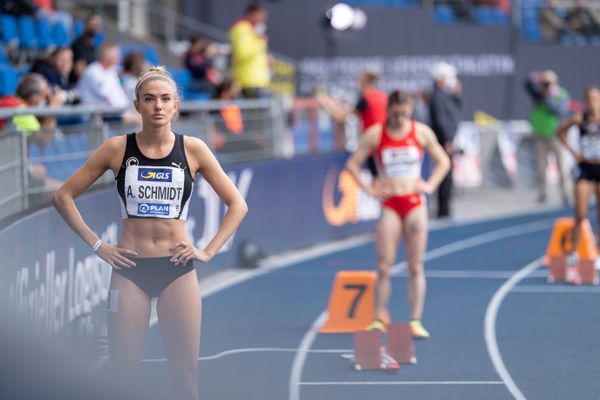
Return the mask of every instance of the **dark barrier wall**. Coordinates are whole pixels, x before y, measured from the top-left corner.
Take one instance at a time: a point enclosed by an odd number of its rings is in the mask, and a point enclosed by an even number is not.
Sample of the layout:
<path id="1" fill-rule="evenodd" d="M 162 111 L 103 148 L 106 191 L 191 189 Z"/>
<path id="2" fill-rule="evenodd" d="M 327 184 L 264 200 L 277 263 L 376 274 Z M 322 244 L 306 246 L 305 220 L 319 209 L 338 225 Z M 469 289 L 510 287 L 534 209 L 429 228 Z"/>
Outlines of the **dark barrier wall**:
<path id="1" fill-rule="evenodd" d="M 303 95 L 312 93 L 315 82 L 306 78 L 306 74 L 314 76 L 317 83 L 325 83 L 342 92 L 345 99 L 356 91 L 356 74 L 364 65 L 372 65 L 383 73 L 382 84 L 386 90 L 399 87 L 409 90 L 429 89 L 431 84 L 428 72 L 432 62 L 438 59 L 449 61 L 458 66 L 464 89 L 464 120 L 471 120 L 474 110 L 483 110 L 504 120 L 528 117 L 531 105 L 522 87 L 524 77 L 533 69 L 555 69 L 560 76 L 562 85 L 568 89 L 574 98 L 581 98 L 583 89 L 591 83 L 599 84 L 600 52 L 597 47 L 571 47 L 543 44 L 532 44 L 521 41 L 519 32 L 507 27 L 485 27 L 467 24 L 448 26 L 436 25 L 428 11 L 421 8 L 365 7 L 368 18 L 367 27 L 360 31 L 347 31 L 327 36 L 321 25 L 323 13 L 335 1 L 309 0 L 264 1 L 270 13 L 268 24 L 269 47 L 273 50 L 300 60 L 299 90 Z M 226 2 L 214 0 L 198 2 L 188 0 L 182 3 L 186 13 L 226 30 L 242 13 L 247 0 L 230 0 Z"/>
<path id="2" fill-rule="evenodd" d="M 274 160 L 241 164 L 225 169 L 247 200 L 249 207 L 249 214 L 235 236 L 209 265 L 196 265 L 199 274 L 206 274 L 225 266 L 236 265 L 239 244 L 247 240 L 259 246 L 266 254 L 370 230 L 379 213 L 379 204 L 361 192 L 346 174 L 340 171 L 346 156 L 341 154 L 310 156 L 289 160 Z M 102 318 L 111 271 L 64 223 L 54 209 L 48 208 L 26 217 L 0 232 L 0 253 L 2 257 L 0 280 L 0 292 L 9 294 L 44 333 L 60 333 L 74 321 L 83 318 Z M 86 221 L 105 240 L 116 243 L 121 232 L 119 200 L 113 187 L 91 193 L 78 200 L 78 205 Z M 202 247 L 215 233 L 225 209 L 217 196 L 203 180 L 197 180 L 188 219 L 189 232 L 198 247 Z"/>

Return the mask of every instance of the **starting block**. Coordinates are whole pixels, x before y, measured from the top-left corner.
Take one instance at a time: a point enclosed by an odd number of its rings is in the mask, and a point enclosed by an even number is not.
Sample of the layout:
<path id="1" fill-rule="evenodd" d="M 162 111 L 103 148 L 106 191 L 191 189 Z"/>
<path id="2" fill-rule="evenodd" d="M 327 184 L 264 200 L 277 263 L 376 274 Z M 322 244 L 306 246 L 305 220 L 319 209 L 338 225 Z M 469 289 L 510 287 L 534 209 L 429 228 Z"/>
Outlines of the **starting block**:
<path id="1" fill-rule="evenodd" d="M 382 333 L 376 329 L 372 331 L 360 331 L 355 333 L 355 345 L 354 368 L 357 370 L 384 370 L 394 374 L 399 371 L 399 363 L 389 355 L 382 343 Z"/>
<path id="2" fill-rule="evenodd" d="M 566 255 L 576 250 L 579 257 L 578 271 L 583 284 L 598 284 L 598 273 L 595 268 L 595 262 L 599 255 L 598 250 L 595 243 L 593 231 L 588 220 L 584 220 L 581 225 L 580 239 L 577 249 L 573 249 L 572 239 L 574 223 L 574 218 L 558 218 L 554 225 L 551 237 L 546 254 L 546 263 L 549 267 L 548 282 L 564 282 L 566 279 Z"/>
<path id="3" fill-rule="evenodd" d="M 384 370 L 391 373 L 399 372 L 400 364 L 416 364 L 416 358 L 412 334 L 409 325 L 404 323 L 387 324 L 387 335 L 377 330 L 367 331 L 366 330 L 355 332 L 354 336 L 355 348 L 355 353 L 353 358 L 355 370 Z M 385 336 L 387 336 L 387 347 L 383 342 Z"/>
<path id="4" fill-rule="evenodd" d="M 413 335 L 409 324 L 405 323 L 392 323 L 387 326 L 388 336 L 388 350 L 391 356 L 401 364 L 416 364 L 417 361 L 416 356 L 413 339 Z"/>

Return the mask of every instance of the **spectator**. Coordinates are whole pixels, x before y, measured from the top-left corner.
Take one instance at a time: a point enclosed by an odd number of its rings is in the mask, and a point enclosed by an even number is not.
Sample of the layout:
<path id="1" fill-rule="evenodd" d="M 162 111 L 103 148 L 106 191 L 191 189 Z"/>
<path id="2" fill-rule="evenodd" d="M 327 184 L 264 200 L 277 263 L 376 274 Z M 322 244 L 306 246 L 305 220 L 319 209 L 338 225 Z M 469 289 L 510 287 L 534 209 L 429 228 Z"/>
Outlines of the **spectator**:
<path id="1" fill-rule="evenodd" d="M 135 88 L 141 74 L 149 68 L 143 54 L 138 52 L 130 52 L 125 55 L 123 63 L 123 69 L 120 76 L 120 82 L 131 104 L 136 99 Z"/>
<path id="2" fill-rule="evenodd" d="M 557 41 L 561 39 L 565 33 L 565 29 L 564 10 L 558 7 L 555 0 L 547 0 L 545 6 L 540 10 L 539 19 L 539 28 L 541 36 L 548 41 Z"/>
<path id="3" fill-rule="evenodd" d="M 88 65 L 96 61 L 96 53 L 94 40 L 96 36 L 102 29 L 102 20 L 100 16 L 96 15 L 91 15 L 86 19 L 84 29 L 81 36 L 74 41 L 71 45 L 73 52 L 73 56 L 74 64 L 71 79 L 72 83 L 77 83 L 83 72 Z"/>
<path id="4" fill-rule="evenodd" d="M 63 95 L 65 104 L 76 104 L 79 100 L 79 95 L 74 85 L 70 82 L 69 77 L 73 67 L 73 53 L 71 48 L 65 47 L 55 49 L 51 54 L 48 59 L 43 59 L 35 61 L 32 66 L 30 72 L 34 73 L 38 73 L 46 78 L 47 82 L 54 94 Z"/>
<path id="5" fill-rule="evenodd" d="M 125 108 L 132 105 L 122 85 L 119 77 L 118 68 L 120 61 L 120 50 L 117 44 L 107 43 L 98 48 L 98 61 L 92 63 L 85 70 L 78 84 L 82 104 L 94 105 L 104 107 Z M 127 110 L 119 115 L 108 115 L 104 118 L 111 121 L 120 119 L 126 123 L 132 123 L 140 121 L 132 110 Z"/>
<path id="6" fill-rule="evenodd" d="M 247 6 L 244 17 L 239 20 L 230 28 L 229 35 L 232 47 L 232 69 L 234 80 L 241 88 L 243 97 L 248 98 L 257 98 L 269 96 L 270 75 L 268 49 L 268 41 L 266 35 L 266 22 L 268 15 L 266 8 L 259 3 L 253 2 Z"/>
<path id="7" fill-rule="evenodd" d="M 600 35 L 600 26 L 593 15 L 588 6 L 586 0 L 577 0 L 575 7 L 568 11 L 566 18 L 567 25 L 574 34 L 588 39 L 594 36 Z"/>
<path id="8" fill-rule="evenodd" d="M 431 126 L 439 142 L 445 150 L 449 157 L 452 159 L 453 150 L 453 142 L 460 120 L 462 88 L 460 82 L 457 78 L 457 73 L 455 67 L 444 62 L 439 62 L 434 65 L 432 69 L 433 81 L 433 90 L 431 95 L 429 113 L 431 121 Z M 439 187 L 437 192 L 438 201 L 437 218 L 444 218 L 449 217 L 451 213 L 452 179 L 452 168 L 451 168 Z"/>
<path id="9" fill-rule="evenodd" d="M 124 107 L 129 105 L 129 100 L 120 82 L 117 66 L 120 64 L 120 50 L 118 45 L 107 43 L 98 49 L 98 61 L 91 63 L 85 70 L 78 84 L 78 86 L 81 96 L 82 103 L 110 107 Z"/>
<path id="10" fill-rule="evenodd" d="M 564 166 L 564 159 L 561 149 L 561 145 L 557 135 L 557 130 L 560 120 L 567 115 L 569 104 L 569 95 L 566 90 L 558 85 L 558 76 L 552 71 L 548 70 L 543 72 L 534 71 L 530 73 L 526 83 L 526 88 L 534 103 L 533 109 L 530 116 L 530 120 L 535 138 L 538 181 L 538 201 L 542 203 L 547 200 L 546 170 L 548 153 L 553 152 L 557 161 L 559 172 L 561 196 L 564 204 L 568 204 L 567 178 Z"/>
<path id="11" fill-rule="evenodd" d="M 385 124 L 387 112 L 387 95 L 376 87 L 379 76 L 375 71 L 369 69 L 365 69 L 358 75 L 358 83 L 360 90 L 360 96 L 354 109 L 347 107 L 341 102 L 323 92 L 317 92 L 316 98 L 323 108 L 332 115 L 335 120 L 342 122 L 346 120 L 350 114 L 355 113 L 360 119 L 362 124 L 361 131 L 363 133 L 372 126 L 376 124 Z M 378 176 L 377 167 L 375 161 L 371 156 L 367 160 L 367 165 L 373 177 Z"/>
<path id="12" fill-rule="evenodd" d="M 214 48 L 205 37 L 198 35 L 193 35 L 190 40 L 190 46 L 184 55 L 183 60 L 185 66 L 192 76 L 192 79 L 188 87 L 188 90 L 212 95 L 214 86 L 218 81 L 218 73 L 213 63 Z"/>
<path id="13" fill-rule="evenodd" d="M 64 104 L 62 96 L 53 94 L 46 80 L 42 75 L 35 73 L 29 73 L 20 80 L 16 90 L 16 96 L 20 101 L 19 107 L 37 107 L 50 106 L 59 107 Z M 13 117 L 12 122 L 19 131 L 28 137 L 28 142 L 34 141 L 40 142 L 45 145 L 49 142 L 47 137 L 52 137 L 56 126 L 56 117 L 50 116 L 44 117 L 39 119 L 35 116 L 31 114 L 24 114 Z"/>
<path id="14" fill-rule="evenodd" d="M 239 96 L 240 89 L 231 78 L 224 78 L 222 82 L 217 85 L 213 96 L 213 100 L 219 100 L 228 102 L 228 104 L 223 104 L 218 110 L 210 111 L 213 117 L 214 123 L 210 132 L 211 138 L 211 147 L 219 150 L 222 152 L 231 152 L 247 150 L 247 143 L 240 142 L 233 137 L 236 135 L 241 135 L 244 130 L 244 126 L 242 113 L 238 105 L 229 102 L 235 99 Z M 229 141 L 233 138 L 233 144 Z"/>
<path id="15" fill-rule="evenodd" d="M 16 90 L 16 96 L 10 106 L 23 107 L 62 106 L 62 97 L 53 95 L 46 80 L 42 75 L 35 73 L 29 73 L 20 80 Z M 39 119 L 34 114 L 23 114 L 12 117 L 12 122 L 16 130 L 20 132 L 27 137 L 27 141 L 28 147 L 34 144 L 44 149 L 54 139 L 56 128 L 56 117 L 46 117 Z M 50 190 L 58 188 L 62 182 L 48 176 L 48 172 L 46 166 L 42 164 L 36 164 L 28 161 L 28 170 L 30 182 L 30 186 L 42 187 L 46 190 Z"/>

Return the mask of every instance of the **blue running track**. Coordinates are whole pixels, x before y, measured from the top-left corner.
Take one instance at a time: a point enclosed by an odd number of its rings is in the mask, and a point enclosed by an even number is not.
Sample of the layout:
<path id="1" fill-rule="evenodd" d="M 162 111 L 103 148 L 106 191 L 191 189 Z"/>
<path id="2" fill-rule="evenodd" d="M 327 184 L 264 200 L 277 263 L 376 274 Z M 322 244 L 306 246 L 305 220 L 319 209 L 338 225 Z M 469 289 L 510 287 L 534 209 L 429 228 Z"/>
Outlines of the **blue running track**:
<path id="1" fill-rule="evenodd" d="M 334 276 L 340 270 L 373 269 L 375 261 L 374 244 L 367 239 L 355 241 L 319 256 L 300 255 L 300 260 L 278 264 L 282 268 L 259 269 L 260 274 L 206 296 L 203 305 L 203 326 L 198 380 L 202 399 L 320 400 L 451 399 L 469 400 L 522 399 L 592 399 L 600 397 L 600 289 L 593 286 L 574 287 L 546 282 L 547 269 L 539 266 L 558 212 L 536 214 L 434 229 L 430 234 L 426 264 L 428 291 L 423 322 L 432 335 L 429 340 L 416 343 L 418 364 L 401 366 L 400 373 L 391 375 L 378 371 L 358 372 L 341 355 L 353 347 L 353 337 L 349 334 L 319 334 L 315 327 L 323 320 Z M 154 325 L 150 331 L 144 363 L 144 374 L 158 391 L 165 390 L 168 372 L 158 327 Z M 406 294 L 406 279 L 400 250 L 389 311 L 394 321 L 405 321 L 409 318 Z"/>

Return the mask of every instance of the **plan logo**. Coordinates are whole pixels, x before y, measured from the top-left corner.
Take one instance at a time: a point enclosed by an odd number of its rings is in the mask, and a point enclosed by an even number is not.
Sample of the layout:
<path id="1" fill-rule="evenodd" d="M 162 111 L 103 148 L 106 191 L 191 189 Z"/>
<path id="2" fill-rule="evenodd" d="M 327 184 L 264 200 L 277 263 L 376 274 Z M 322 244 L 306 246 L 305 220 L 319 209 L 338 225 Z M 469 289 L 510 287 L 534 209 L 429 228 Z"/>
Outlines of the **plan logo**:
<path id="1" fill-rule="evenodd" d="M 141 181 L 167 182 L 172 182 L 172 170 L 165 168 L 139 168 L 138 173 L 138 180 Z"/>
<path id="2" fill-rule="evenodd" d="M 169 216 L 170 204 L 150 203 L 140 203 L 138 206 L 138 215 L 153 216 Z"/>

